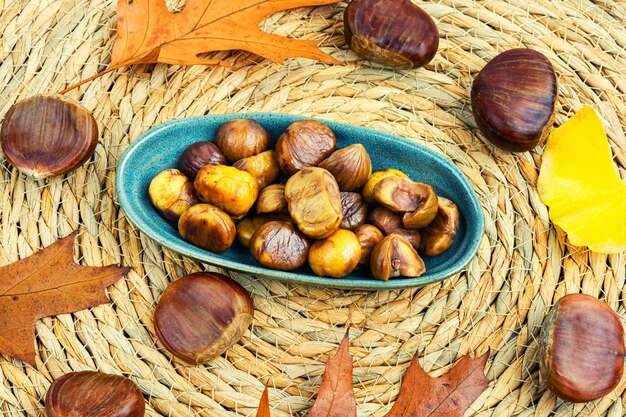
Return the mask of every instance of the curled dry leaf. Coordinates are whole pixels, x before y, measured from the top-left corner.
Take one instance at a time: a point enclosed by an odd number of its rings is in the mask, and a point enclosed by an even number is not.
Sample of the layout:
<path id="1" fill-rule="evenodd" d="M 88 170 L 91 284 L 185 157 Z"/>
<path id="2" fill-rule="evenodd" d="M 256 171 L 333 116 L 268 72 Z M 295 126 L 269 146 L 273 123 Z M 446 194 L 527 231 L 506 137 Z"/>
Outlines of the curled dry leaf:
<path id="1" fill-rule="evenodd" d="M 353 362 L 352 357 L 349 352 L 349 334 L 347 333 L 342 341 L 336 354 L 328 360 L 317 397 L 307 417 L 356 417 L 356 401 L 353 390 L 352 374 L 353 368 Z"/>
<path id="2" fill-rule="evenodd" d="M 271 14 L 288 9 L 309 6 L 318 6 L 334 3 L 338 0 L 188 0 L 180 13 L 173 13 L 168 10 L 164 0 L 117 0 L 117 37 L 113 50 L 110 66 L 104 71 L 61 92 L 64 93 L 113 70 L 134 64 L 149 63 L 164 63 L 180 65 L 200 65 L 219 64 L 220 61 L 204 58 L 199 55 L 210 52 L 229 50 L 245 50 L 276 62 L 293 57 L 304 57 L 331 64 L 341 63 L 318 48 L 318 41 L 292 39 L 263 32 L 259 27 L 260 22 Z"/>
<path id="3" fill-rule="evenodd" d="M 396 403 L 385 417 L 423 417 L 432 416 L 461 417 L 467 409 L 489 385 L 489 381 L 484 375 L 484 369 L 489 356 L 489 352 L 477 359 L 465 356 L 446 374 L 438 378 L 432 377 L 421 368 L 416 354 L 404 376 Z"/>
<path id="4" fill-rule="evenodd" d="M 618 253 L 626 250 L 626 185 L 619 176 L 613 164 L 611 153 L 606 134 L 598 116 L 592 108 L 586 107 L 579 111 L 563 125 L 552 131 L 542 158 L 542 164 L 538 181 L 538 189 L 541 199 L 549 208 L 550 219 L 567 233 L 570 243 L 579 246 L 586 246 L 592 251 L 604 253 Z"/>
<path id="5" fill-rule="evenodd" d="M 35 334 L 35 322 L 41 318 L 59 314 L 75 312 L 109 302 L 105 289 L 117 281 L 127 273 L 129 269 L 113 265 L 102 267 L 81 266 L 75 263 L 73 257 L 74 243 L 77 231 L 69 236 L 56 242 L 31 256 L 6 266 L 0 267 L 0 353 L 19 359 L 36 367 L 34 342 Z"/>

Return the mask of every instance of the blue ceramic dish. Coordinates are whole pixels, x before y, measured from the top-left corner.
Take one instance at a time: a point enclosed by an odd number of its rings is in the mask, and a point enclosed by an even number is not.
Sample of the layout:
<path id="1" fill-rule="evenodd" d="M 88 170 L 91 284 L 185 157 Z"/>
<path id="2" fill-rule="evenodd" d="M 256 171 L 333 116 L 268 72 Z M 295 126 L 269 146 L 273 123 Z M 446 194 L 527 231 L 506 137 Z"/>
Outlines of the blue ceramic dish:
<path id="1" fill-rule="evenodd" d="M 187 118 L 166 123 L 148 131 L 132 144 L 122 157 L 117 170 L 117 191 L 120 203 L 131 222 L 161 245 L 186 256 L 214 265 L 259 276 L 295 283 L 339 288 L 377 290 L 413 287 L 440 281 L 461 271 L 476 253 L 483 231 L 483 216 L 476 196 L 467 180 L 457 167 L 444 157 L 410 141 L 372 130 L 331 122 L 323 121 L 336 133 L 338 149 L 354 143 L 362 143 L 371 156 L 374 170 L 392 168 L 401 170 L 414 180 L 432 185 L 437 193 L 452 200 L 458 205 L 460 213 L 460 226 L 454 243 L 450 249 L 437 257 L 424 257 L 427 270 L 425 274 L 416 278 L 397 278 L 384 282 L 373 279 L 367 267 L 341 279 L 324 278 L 315 276 L 308 266 L 289 272 L 268 269 L 257 263 L 245 248 L 236 243 L 227 252 L 215 254 L 192 245 L 182 239 L 174 226 L 159 216 L 152 206 L 148 194 L 148 187 L 152 178 L 163 170 L 176 167 L 179 157 L 190 144 L 203 140 L 212 140 L 217 129 L 226 121 L 238 118 L 253 118 L 266 128 L 274 142 L 289 124 L 305 118 L 283 114 L 240 114 Z"/>

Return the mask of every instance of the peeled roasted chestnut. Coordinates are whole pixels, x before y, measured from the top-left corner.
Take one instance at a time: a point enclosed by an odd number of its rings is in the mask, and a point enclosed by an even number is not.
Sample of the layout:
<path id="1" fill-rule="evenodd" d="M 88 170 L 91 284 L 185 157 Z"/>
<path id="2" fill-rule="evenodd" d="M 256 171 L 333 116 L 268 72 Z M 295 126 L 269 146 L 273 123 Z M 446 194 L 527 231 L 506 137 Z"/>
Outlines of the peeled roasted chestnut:
<path id="1" fill-rule="evenodd" d="M 257 180 L 260 190 L 276 181 L 280 175 L 280 170 L 274 154 L 274 150 L 269 150 L 256 155 L 245 158 L 238 161 L 233 164 L 234 167 L 249 173 Z"/>
<path id="2" fill-rule="evenodd" d="M 583 402 L 592 401 L 606 395 L 615 389 L 621 380 L 624 368 L 624 358 L 626 351 L 624 344 L 624 330 L 620 319 L 608 305 L 594 297 L 581 294 L 571 294 L 563 297 L 552 307 L 543 324 L 540 340 L 540 373 L 548 388 L 560 398 L 573 402 Z"/>
<path id="3" fill-rule="evenodd" d="M 75 169 L 87 161 L 94 153 L 98 140 L 98 127 L 93 115 L 77 102 L 65 96 L 59 95 L 37 95 L 14 104 L 5 115 L 0 132 L 0 143 L 4 154 L 9 163 L 24 173 L 35 178 L 44 178 L 65 173 Z"/>
<path id="4" fill-rule="evenodd" d="M 256 211 L 258 214 L 271 213 L 277 213 L 286 211 L 287 207 L 287 202 L 285 198 L 285 185 L 281 184 L 274 184 L 262 189 L 256 203 Z"/>
<path id="5" fill-rule="evenodd" d="M 334 278 L 340 278 L 350 274 L 357 266 L 361 258 L 361 248 L 359 240 L 353 232 L 348 230 L 340 229 L 325 239 L 314 242 L 309 251 L 308 258 L 309 264 L 314 273 L 319 276 L 328 276 Z"/>
<path id="6" fill-rule="evenodd" d="M 277 141 L 275 149 L 276 155 L 280 168 L 289 175 L 293 175 L 302 168 L 316 166 L 330 155 L 335 150 L 336 144 L 336 139 L 334 134 L 330 128 L 323 123 L 311 120 L 303 120 L 291 124 L 282 134 Z"/>
<path id="7" fill-rule="evenodd" d="M 216 207 L 209 204 L 196 204 L 185 211 L 178 221 L 178 230 L 183 239 L 197 246 L 212 252 L 222 252 L 230 248 L 235 238 L 237 232 L 234 222 L 228 214 Z"/>
<path id="8" fill-rule="evenodd" d="M 376 201 L 374 197 L 374 187 L 383 179 L 389 177 L 395 176 L 408 177 L 404 173 L 398 170 L 388 168 L 390 169 L 385 169 L 374 172 L 370 175 L 363 188 L 362 191 L 363 198 L 366 203 L 370 205 L 375 205 Z"/>
<path id="9" fill-rule="evenodd" d="M 363 201 L 361 194 L 352 192 L 342 192 L 340 193 L 342 208 L 342 220 L 340 224 L 340 228 L 351 230 L 353 231 L 364 224 L 367 218 L 367 207 Z"/>
<path id="10" fill-rule="evenodd" d="M 269 135 L 265 129 L 257 122 L 251 119 L 236 119 L 225 123 L 219 128 L 216 134 L 215 143 L 221 150 L 229 161 L 233 163 L 241 159 L 256 155 L 267 150 L 270 145 Z"/>
<path id="11" fill-rule="evenodd" d="M 145 413 L 145 401 L 139 387 L 129 379 L 121 376 L 89 371 L 67 373 L 55 380 L 48 390 L 45 401 L 47 417 L 72 417 L 76 416 L 85 417 L 143 417 Z"/>
<path id="12" fill-rule="evenodd" d="M 457 206 L 451 201 L 442 197 L 438 197 L 438 210 L 435 219 L 427 226 L 420 230 L 421 238 L 420 251 L 429 256 L 436 256 L 444 252 L 453 244 L 459 225 L 459 212 Z"/>
<path id="13" fill-rule="evenodd" d="M 249 249 L 250 240 L 252 236 L 260 226 L 271 221 L 287 221 L 290 219 L 288 215 L 263 214 L 252 217 L 247 217 L 237 223 L 236 227 L 237 231 L 237 238 L 241 245 Z"/>
<path id="14" fill-rule="evenodd" d="M 335 178 L 341 191 L 359 191 L 364 185 L 372 172 L 372 165 L 370 157 L 363 145 L 359 144 L 354 144 L 338 150 L 334 152 L 327 158 L 321 162 L 318 166 L 329 171 Z"/>
<path id="15" fill-rule="evenodd" d="M 157 174 L 152 180 L 149 186 L 149 194 L 151 201 L 154 206 L 166 219 L 174 221 L 178 219 L 187 209 L 198 202 L 191 182 L 183 173 L 176 169 L 168 169 Z"/>
<path id="16" fill-rule="evenodd" d="M 226 165 L 228 162 L 221 150 L 213 142 L 203 141 L 190 145 L 183 153 L 179 160 L 178 165 L 179 169 L 188 177 L 192 180 L 194 180 L 199 170 L 206 165 L 210 164 L 217 165 Z"/>
<path id="17" fill-rule="evenodd" d="M 247 172 L 233 167 L 221 165 L 205 165 L 198 173 L 194 182 L 194 188 L 201 201 L 214 205 L 233 216 L 242 216 L 246 214 L 254 204 L 258 195 L 258 184 L 254 177 Z"/>
<path id="18" fill-rule="evenodd" d="M 439 42 L 439 34 L 434 21 L 428 14 L 409 0 L 353 0 L 347 7 L 344 14 L 344 27 L 346 42 L 349 47 L 357 53 L 373 61 L 392 67 L 403 69 L 409 69 L 421 67 L 431 61 L 437 51 Z"/>
<path id="19" fill-rule="evenodd" d="M 390 278 L 399 277 L 417 277 L 423 274 L 426 269 L 423 261 L 409 241 L 399 235 L 391 234 L 376 245 L 371 254 L 370 261 L 370 266 L 372 274 L 376 279 L 386 281 Z"/>
<path id="20" fill-rule="evenodd" d="M 253 257 L 259 262 L 265 266 L 270 268 L 288 271 L 296 269 L 305 264 L 309 250 L 309 243 L 305 236 L 301 233 L 289 222 L 275 221 L 271 221 L 260 226 L 253 235 L 250 241 L 250 250 Z"/>
<path id="21" fill-rule="evenodd" d="M 416 250 L 420 247 L 421 235 L 419 230 L 411 229 L 405 229 L 402 220 L 402 215 L 398 213 L 395 213 L 383 207 L 376 207 L 370 215 L 369 222 L 381 230 L 387 235 L 396 234 L 401 236 L 408 240 Z"/>
<path id="22" fill-rule="evenodd" d="M 471 105 L 476 124 L 485 137 L 496 146 L 511 151 L 528 151 L 546 138 L 553 125 L 558 94 L 557 78 L 551 63 L 542 53 L 533 50 L 521 48 L 503 52 L 490 61 L 480 72 L 474 81 L 471 93 Z"/>
<path id="23" fill-rule="evenodd" d="M 390 177 L 382 180 L 374 187 L 374 197 L 377 202 L 383 206 L 395 212 L 406 213 L 403 217 L 403 224 L 406 229 L 415 229 L 423 227 L 429 224 L 435 217 L 437 213 L 437 197 L 432 187 L 426 184 L 415 182 L 405 177 Z"/>
<path id="24" fill-rule="evenodd" d="M 237 282 L 222 274 L 205 272 L 191 274 L 170 283 L 160 298 L 155 311 L 154 324 L 156 335 L 165 348 L 175 356 L 191 364 L 204 364 L 219 356 L 239 341 L 252 322 L 254 311 L 253 302 L 247 291 Z"/>
<path id="25" fill-rule="evenodd" d="M 360 242 L 361 250 L 361 258 L 358 264 L 365 265 L 369 265 L 371 253 L 376 245 L 381 241 L 384 237 L 383 233 L 376 227 L 372 225 L 366 224 L 356 229 L 355 233 Z"/>
<path id="26" fill-rule="evenodd" d="M 288 180 L 285 189 L 285 196 L 291 216 L 300 230 L 309 237 L 317 239 L 328 237 L 338 229 L 342 220 L 342 208 L 339 188 L 333 176 L 327 171 L 321 168 L 309 167 L 299 171 Z"/>

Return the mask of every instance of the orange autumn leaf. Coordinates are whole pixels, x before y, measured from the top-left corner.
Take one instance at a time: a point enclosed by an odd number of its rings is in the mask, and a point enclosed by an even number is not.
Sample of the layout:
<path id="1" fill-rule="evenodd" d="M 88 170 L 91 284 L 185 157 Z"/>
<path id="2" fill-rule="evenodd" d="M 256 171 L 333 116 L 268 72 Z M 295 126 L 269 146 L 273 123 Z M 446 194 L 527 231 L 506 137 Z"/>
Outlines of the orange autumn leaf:
<path id="1" fill-rule="evenodd" d="M 74 262 L 73 251 L 76 232 L 56 242 L 31 256 L 6 266 L 0 267 L 0 353 L 16 358 L 35 366 L 35 324 L 38 319 L 48 316 L 74 312 L 109 302 L 105 289 L 117 281 L 128 272 L 129 268 L 114 266 L 97 267 L 81 266 Z"/>
<path id="2" fill-rule="evenodd" d="M 429 416 L 446 417 L 461 417 L 467 409 L 489 385 L 489 381 L 484 375 L 484 368 L 490 353 L 486 354 L 476 360 L 466 355 L 446 374 L 438 378 L 432 377 L 421 368 L 416 354 L 406 372 L 402 382 L 399 395 L 394 405 L 386 417 L 425 417 Z"/>
<path id="3" fill-rule="evenodd" d="M 336 59 L 318 49 L 318 41 L 293 39 L 264 32 L 258 27 L 262 20 L 274 13 L 298 7 L 327 5 L 338 1 L 334 0 L 188 0 L 182 11 L 173 13 L 168 10 L 164 0 L 117 0 L 117 38 L 113 49 L 110 66 L 104 71 L 61 92 L 64 93 L 113 70 L 134 64 L 147 63 L 162 63 L 182 65 L 202 65 L 217 64 L 221 61 L 204 58 L 199 55 L 209 52 L 231 50 L 245 50 L 256 54 L 275 62 L 281 62 L 287 58 L 298 57 L 311 58 L 328 64 L 341 64 Z"/>
<path id="4" fill-rule="evenodd" d="M 260 400 L 256 417 L 271 417 L 270 412 L 269 402 L 268 391 L 268 387 L 266 386 Z"/>
<path id="5" fill-rule="evenodd" d="M 353 370 L 353 362 L 352 357 L 349 352 L 349 335 L 347 332 L 342 341 L 336 354 L 328 360 L 322 379 L 316 400 L 307 417 L 356 417 L 356 401 L 353 390 L 352 376 Z"/>

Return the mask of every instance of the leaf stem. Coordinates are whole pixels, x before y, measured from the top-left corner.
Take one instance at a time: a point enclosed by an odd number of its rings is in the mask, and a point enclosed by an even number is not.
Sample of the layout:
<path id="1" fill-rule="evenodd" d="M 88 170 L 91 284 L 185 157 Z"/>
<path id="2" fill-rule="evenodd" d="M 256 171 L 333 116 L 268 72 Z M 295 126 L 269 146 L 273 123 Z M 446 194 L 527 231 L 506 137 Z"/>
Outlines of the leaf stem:
<path id="1" fill-rule="evenodd" d="M 78 83 L 71 86 L 59 92 L 58 94 L 63 95 L 70 91 L 71 91 L 83 85 L 84 84 L 94 80 L 103 76 L 104 75 L 117 69 L 117 67 L 113 66 L 111 66 L 100 72 L 90 77 L 83 80 Z"/>

